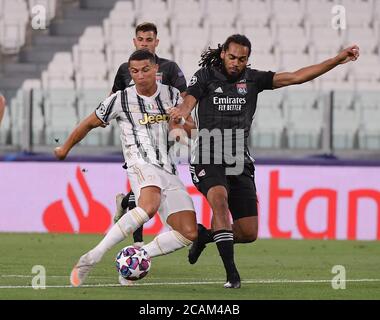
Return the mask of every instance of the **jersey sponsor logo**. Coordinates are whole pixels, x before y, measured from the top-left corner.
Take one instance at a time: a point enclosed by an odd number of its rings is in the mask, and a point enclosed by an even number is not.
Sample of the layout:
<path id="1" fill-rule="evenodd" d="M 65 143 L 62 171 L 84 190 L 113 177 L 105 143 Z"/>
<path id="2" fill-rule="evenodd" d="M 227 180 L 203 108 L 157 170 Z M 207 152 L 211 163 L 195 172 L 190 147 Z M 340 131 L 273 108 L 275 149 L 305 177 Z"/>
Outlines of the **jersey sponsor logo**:
<path id="1" fill-rule="evenodd" d="M 246 104 L 246 98 L 238 97 L 220 97 L 214 96 L 213 99 L 213 103 L 218 106 L 218 110 L 221 111 L 241 111 L 242 105 Z"/>
<path id="2" fill-rule="evenodd" d="M 246 95 L 247 93 L 247 84 L 245 83 L 238 83 L 236 84 L 237 90 L 237 92 L 241 95 Z"/>
<path id="3" fill-rule="evenodd" d="M 223 91 L 221 87 L 218 87 L 217 90 L 216 88 L 214 92 L 217 93 L 223 93 Z"/>
<path id="4" fill-rule="evenodd" d="M 197 80 L 197 76 L 194 75 L 190 80 L 189 83 L 189 87 L 190 87 L 196 84 L 198 79 Z"/>
<path id="5" fill-rule="evenodd" d="M 141 125 L 152 124 L 164 121 L 169 121 L 169 115 L 160 115 L 162 114 L 154 115 L 149 115 L 146 113 L 143 114 L 143 119 L 140 119 L 139 122 Z"/>

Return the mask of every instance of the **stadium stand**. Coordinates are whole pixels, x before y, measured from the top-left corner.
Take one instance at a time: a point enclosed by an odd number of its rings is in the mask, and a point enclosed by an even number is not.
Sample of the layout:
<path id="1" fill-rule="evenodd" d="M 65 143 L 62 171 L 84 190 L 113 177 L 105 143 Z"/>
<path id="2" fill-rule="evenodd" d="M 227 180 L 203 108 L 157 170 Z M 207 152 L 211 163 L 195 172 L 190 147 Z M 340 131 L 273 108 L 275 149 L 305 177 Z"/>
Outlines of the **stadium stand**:
<path id="1" fill-rule="evenodd" d="M 37 145 L 54 144 L 52 137 L 63 138 L 76 122 L 93 109 L 110 91 L 117 69 L 127 58 L 133 50 L 132 40 L 136 24 L 145 21 L 152 21 L 158 25 L 160 43 L 158 50 L 158 55 L 174 60 L 180 65 L 188 80 L 197 69 L 201 51 L 210 46 L 215 47 L 230 34 L 240 32 L 246 34 L 252 41 L 253 53 L 250 59 L 253 68 L 276 71 L 291 70 L 329 58 L 348 44 L 357 43 L 361 48 L 361 58 L 348 67 L 339 67 L 309 85 L 261 94 L 253 130 L 252 142 L 255 147 L 273 149 L 284 148 L 312 150 L 320 150 L 326 125 L 325 115 L 329 107 L 329 91 L 334 90 L 334 147 L 341 150 L 348 149 L 377 150 L 380 145 L 377 117 L 379 105 L 380 72 L 379 65 L 380 2 L 372 0 L 131 0 L 111 1 L 87 0 L 0 0 L 0 90 L 5 93 L 10 109 L 0 129 L 0 145 L 10 145 L 19 146 L 23 140 L 23 128 L 28 109 L 25 105 L 30 102 L 29 92 L 33 87 L 32 114 L 33 142 Z M 118 144 L 117 131 L 112 126 L 94 135 L 84 143 L 91 145 Z M 39 4 L 47 8 L 47 30 L 32 30 L 30 23 Z M 334 4 L 345 10 L 347 17 L 347 28 L 343 30 L 334 29 L 331 24 Z"/>

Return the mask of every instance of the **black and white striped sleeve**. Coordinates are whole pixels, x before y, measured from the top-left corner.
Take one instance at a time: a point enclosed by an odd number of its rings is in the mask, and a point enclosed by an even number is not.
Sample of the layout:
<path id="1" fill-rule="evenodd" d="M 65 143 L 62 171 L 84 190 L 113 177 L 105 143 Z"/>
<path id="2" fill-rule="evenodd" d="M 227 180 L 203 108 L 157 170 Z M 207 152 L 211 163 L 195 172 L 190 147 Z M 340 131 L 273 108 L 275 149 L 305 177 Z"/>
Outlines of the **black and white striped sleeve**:
<path id="1" fill-rule="evenodd" d="M 121 104 L 120 90 L 110 96 L 101 103 L 100 104 L 95 111 L 96 116 L 104 123 L 108 124 L 111 120 L 116 119 L 122 109 Z"/>

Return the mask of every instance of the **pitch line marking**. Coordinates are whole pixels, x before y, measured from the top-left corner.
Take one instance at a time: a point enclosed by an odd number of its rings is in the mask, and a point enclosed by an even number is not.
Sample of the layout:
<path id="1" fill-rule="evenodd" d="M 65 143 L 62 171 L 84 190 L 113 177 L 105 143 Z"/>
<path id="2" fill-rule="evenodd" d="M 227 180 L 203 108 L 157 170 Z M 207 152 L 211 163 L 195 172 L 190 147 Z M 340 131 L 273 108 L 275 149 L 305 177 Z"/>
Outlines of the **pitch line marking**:
<path id="1" fill-rule="evenodd" d="M 278 279 L 257 279 L 253 280 L 243 280 L 242 283 L 245 284 L 260 284 L 283 283 L 327 283 L 331 282 L 331 279 L 309 280 L 300 280 Z M 218 284 L 222 284 L 226 281 L 198 281 L 194 282 L 162 282 L 140 283 L 134 283 L 129 287 L 140 286 L 159 286 L 182 285 L 201 285 Z M 124 287 L 119 284 L 89 284 L 87 285 L 82 285 L 81 288 L 87 288 L 110 287 Z M 380 279 L 348 279 L 346 280 L 340 280 L 347 282 L 380 282 Z M 0 289 L 25 289 L 34 288 L 31 286 L 22 285 L 18 286 L 0 286 Z M 70 285 L 46 285 L 45 288 L 74 288 Z"/>

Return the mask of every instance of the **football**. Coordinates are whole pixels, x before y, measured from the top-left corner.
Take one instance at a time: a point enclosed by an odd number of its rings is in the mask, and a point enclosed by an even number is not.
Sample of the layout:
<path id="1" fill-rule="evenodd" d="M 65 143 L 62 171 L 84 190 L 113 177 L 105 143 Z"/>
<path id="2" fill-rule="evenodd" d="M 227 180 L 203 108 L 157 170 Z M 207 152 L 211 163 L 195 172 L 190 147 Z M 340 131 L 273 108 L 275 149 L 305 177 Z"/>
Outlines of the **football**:
<path id="1" fill-rule="evenodd" d="M 147 253 L 144 249 L 133 247 L 135 246 L 128 246 L 119 251 L 116 257 L 116 268 L 118 272 L 124 279 L 133 281 L 141 279 L 145 277 L 148 273 L 150 269 L 151 265 L 151 260 Z"/>

